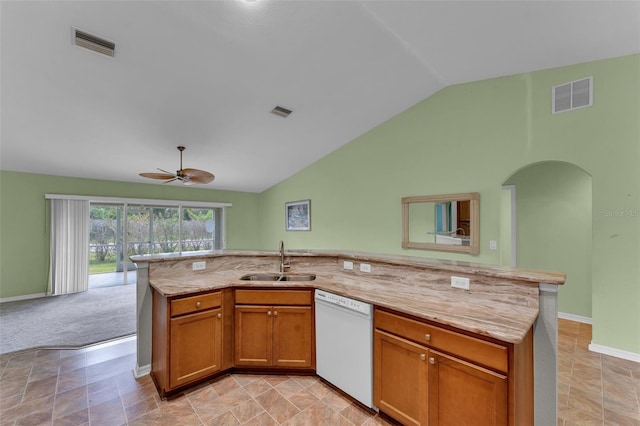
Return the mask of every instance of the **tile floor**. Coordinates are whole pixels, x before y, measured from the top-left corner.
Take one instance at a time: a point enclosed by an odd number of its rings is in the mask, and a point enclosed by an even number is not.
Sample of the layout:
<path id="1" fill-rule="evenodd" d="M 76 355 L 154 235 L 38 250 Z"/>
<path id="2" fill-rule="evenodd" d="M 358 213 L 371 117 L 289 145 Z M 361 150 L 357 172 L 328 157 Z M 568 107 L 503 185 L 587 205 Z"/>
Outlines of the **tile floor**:
<path id="1" fill-rule="evenodd" d="M 591 325 L 559 319 L 558 356 L 558 425 L 617 425 L 624 426 L 629 425 L 640 426 L 640 363 L 625 360 L 588 351 L 588 346 L 591 341 L 592 330 Z"/>
<path id="2" fill-rule="evenodd" d="M 318 378 L 306 376 L 272 376 L 233 374 L 192 389 L 170 400 L 161 401 L 149 376 L 136 380 L 131 373 L 135 363 L 135 340 L 129 339 L 113 344 L 74 350 L 32 350 L 0 357 L 0 425 L 132 425 L 311 425 L 390 425 L 387 421 L 361 408 L 327 386 Z M 640 364 L 589 352 L 587 346 L 591 339 L 591 326 L 564 320 L 560 320 L 558 381 L 559 425 L 640 425 Z"/>

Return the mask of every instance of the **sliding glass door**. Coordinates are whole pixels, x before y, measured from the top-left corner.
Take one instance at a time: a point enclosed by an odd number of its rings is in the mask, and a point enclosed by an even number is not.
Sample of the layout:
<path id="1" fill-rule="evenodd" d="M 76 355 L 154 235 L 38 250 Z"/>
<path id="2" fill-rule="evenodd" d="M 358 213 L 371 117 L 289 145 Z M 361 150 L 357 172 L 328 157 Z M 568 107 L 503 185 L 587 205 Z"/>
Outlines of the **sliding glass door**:
<path id="1" fill-rule="evenodd" d="M 90 265 L 89 288 L 95 287 L 134 283 L 136 279 L 135 265 L 129 261 L 129 256 L 182 252 L 209 251 L 222 248 L 222 209 L 196 207 L 129 204 L 102 204 L 92 203 L 90 210 L 90 245 L 89 249 Z"/>
<path id="2" fill-rule="evenodd" d="M 135 270 L 135 266 L 129 262 L 124 249 L 124 205 L 110 204 L 90 204 L 89 264 L 89 288 L 117 285 L 135 282 Z M 127 276 L 127 271 L 134 271 L 133 276 Z"/>

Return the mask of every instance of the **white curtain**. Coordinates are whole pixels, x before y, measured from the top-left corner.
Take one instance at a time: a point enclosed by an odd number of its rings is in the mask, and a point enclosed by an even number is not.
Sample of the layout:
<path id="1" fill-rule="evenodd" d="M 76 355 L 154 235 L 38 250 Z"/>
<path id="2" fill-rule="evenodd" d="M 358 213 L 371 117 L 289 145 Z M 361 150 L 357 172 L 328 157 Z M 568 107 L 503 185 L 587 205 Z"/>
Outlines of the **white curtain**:
<path id="1" fill-rule="evenodd" d="M 51 199 L 50 265 L 49 284 L 49 293 L 55 295 L 79 292 L 88 290 L 89 244 L 89 201 L 85 200 L 59 199 Z"/>

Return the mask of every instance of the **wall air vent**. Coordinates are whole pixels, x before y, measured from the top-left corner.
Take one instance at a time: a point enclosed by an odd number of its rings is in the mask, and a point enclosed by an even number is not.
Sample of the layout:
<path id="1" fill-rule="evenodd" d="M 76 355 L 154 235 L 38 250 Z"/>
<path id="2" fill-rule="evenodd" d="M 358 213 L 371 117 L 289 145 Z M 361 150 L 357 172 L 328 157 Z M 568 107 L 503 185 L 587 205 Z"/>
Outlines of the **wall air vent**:
<path id="1" fill-rule="evenodd" d="M 272 111 L 271 109 L 271 113 L 279 116 L 285 118 L 289 116 L 292 112 L 293 111 L 279 106 L 276 106 Z"/>
<path id="2" fill-rule="evenodd" d="M 593 102 L 593 77 L 588 77 L 552 87 L 552 114 L 592 106 Z"/>
<path id="3" fill-rule="evenodd" d="M 88 33 L 74 28 L 74 44 L 81 47 L 91 50 L 95 52 L 109 56 L 114 57 L 115 53 L 115 43 L 98 37 L 94 35 Z"/>

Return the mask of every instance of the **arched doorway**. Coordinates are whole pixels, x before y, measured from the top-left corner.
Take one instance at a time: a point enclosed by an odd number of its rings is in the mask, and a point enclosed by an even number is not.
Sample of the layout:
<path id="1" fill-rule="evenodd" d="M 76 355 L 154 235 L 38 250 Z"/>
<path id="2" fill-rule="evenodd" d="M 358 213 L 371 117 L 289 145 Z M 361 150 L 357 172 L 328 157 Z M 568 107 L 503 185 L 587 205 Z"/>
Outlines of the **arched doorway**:
<path id="1" fill-rule="evenodd" d="M 510 240 L 515 246 L 511 253 L 515 258 L 515 266 L 522 268 L 538 269 L 564 272 L 568 276 L 565 285 L 560 288 L 558 299 L 558 309 L 562 316 L 584 322 L 590 322 L 592 317 L 591 304 L 592 296 L 591 275 L 592 237 L 592 180 L 590 175 L 579 167 L 571 163 L 556 161 L 546 161 L 529 165 L 517 171 L 506 180 L 504 184 L 515 198 L 515 202 L 510 202 L 509 207 L 515 206 L 515 214 L 510 216 L 514 221 L 506 232 L 515 233 Z"/>

